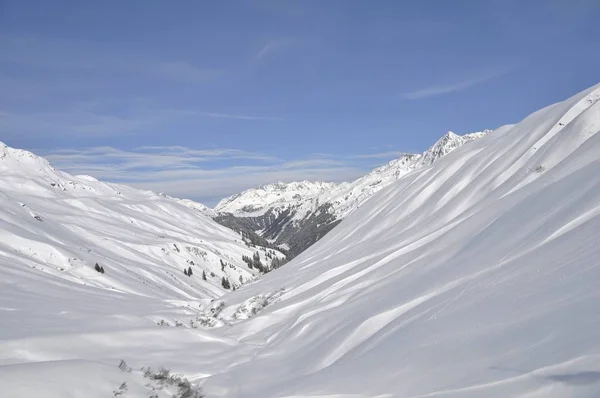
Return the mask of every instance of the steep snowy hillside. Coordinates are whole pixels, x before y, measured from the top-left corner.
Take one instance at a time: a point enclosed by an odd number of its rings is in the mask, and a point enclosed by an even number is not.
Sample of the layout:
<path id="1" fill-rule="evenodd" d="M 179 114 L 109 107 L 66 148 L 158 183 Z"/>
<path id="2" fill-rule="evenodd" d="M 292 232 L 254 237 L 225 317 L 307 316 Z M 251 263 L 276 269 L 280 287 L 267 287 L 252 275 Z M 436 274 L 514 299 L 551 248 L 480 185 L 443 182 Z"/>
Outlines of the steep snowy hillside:
<path id="1" fill-rule="evenodd" d="M 222 281 L 226 277 L 233 287 L 254 279 L 257 273 L 256 269 L 249 269 L 241 256 L 251 256 L 258 250 L 265 261 L 268 252 L 247 246 L 239 235 L 219 225 L 206 215 L 209 211 L 205 206 L 189 201 L 182 201 L 125 186 L 100 182 L 89 176 L 74 176 L 55 170 L 46 160 L 26 151 L 14 149 L 0 143 L 0 256 L 2 266 L 20 270 L 24 267 L 47 275 L 48 280 L 64 279 L 79 284 L 146 296 L 187 299 L 214 298 L 223 294 Z M 105 272 L 99 273 L 95 268 L 96 263 Z"/>
<path id="2" fill-rule="evenodd" d="M 569 397 L 600 397 L 600 288 L 600 93 L 600 84 L 568 100 L 538 111 L 517 125 L 505 127 L 440 159 L 433 167 L 414 171 L 385 189 L 342 222 L 336 229 L 285 267 L 224 298 L 217 318 L 235 324 L 223 333 L 259 347 L 245 361 L 205 380 L 206 391 L 214 396 L 273 397 Z M 249 321 L 239 322 L 236 317 L 253 299 L 285 289 L 278 299 Z"/>
<path id="3" fill-rule="evenodd" d="M 468 134 L 462 136 L 449 132 L 422 154 L 405 154 L 383 166 L 352 182 L 337 184 L 318 182 L 300 182 L 272 184 L 249 190 L 222 200 L 215 208 L 214 219 L 220 223 L 236 230 L 243 230 L 249 235 L 256 235 L 268 239 L 281 247 L 289 250 L 292 257 L 300 253 L 321 238 L 344 218 L 380 190 L 412 171 L 420 168 L 429 166 L 449 153 L 463 145 L 487 135 L 491 130 Z"/>

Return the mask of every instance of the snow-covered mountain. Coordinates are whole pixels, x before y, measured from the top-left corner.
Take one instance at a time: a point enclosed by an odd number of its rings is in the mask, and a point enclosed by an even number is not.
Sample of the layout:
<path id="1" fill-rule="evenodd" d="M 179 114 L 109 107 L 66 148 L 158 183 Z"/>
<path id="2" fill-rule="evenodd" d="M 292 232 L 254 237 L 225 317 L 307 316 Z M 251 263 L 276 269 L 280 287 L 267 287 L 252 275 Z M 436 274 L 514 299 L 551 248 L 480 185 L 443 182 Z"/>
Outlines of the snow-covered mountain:
<path id="1" fill-rule="evenodd" d="M 600 289 L 600 84 L 567 100 L 538 111 L 516 125 L 502 127 L 483 138 L 452 152 L 429 167 L 413 171 L 381 191 L 339 224 L 334 230 L 283 268 L 222 299 L 217 317 L 232 324 L 226 335 L 260 345 L 247 360 L 205 380 L 206 392 L 221 396 L 268 397 L 542 397 L 600 397 L 600 311 Z M 235 315 L 251 304 L 254 298 L 281 291 L 285 292 L 249 321 L 240 322 Z"/>
<path id="2" fill-rule="evenodd" d="M 257 234 L 290 251 L 291 256 L 297 255 L 322 237 L 345 217 L 349 215 L 377 192 L 413 170 L 429 166 L 449 153 L 467 143 L 487 135 L 491 130 L 485 130 L 481 132 L 460 135 L 448 132 L 422 154 L 405 154 L 383 166 L 376 168 L 368 174 L 354 181 L 337 184 L 324 182 L 308 182 L 276 183 L 248 190 L 224 199 L 215 207 L 213 218 L 228 227 L 246 231 L 248 235 Z"/>
<path id="3" fill-rule="evenodd" d="M 13 149 L 0 142 L 0 257 L 17 273 L 26 268 L 45 275 L 49 281 L 61 279 L 84 285 L 141 295 L 186 299 L 214 298 L 223 294 L 222 278 L 227 278 L 234 287 L 256 278 L 256 269 L 249 269 L 241 256 L 253 256 L 257 250 L 262 256 L 262 261 L 270 260 L 265 257 L 284 256 L 271 250 L 249 247 L 238 234 L 215 223 L 210 217 L 210 210 L 203 205 L 191 201 L 174 199 L 162 194 L 137 190 L 126 186 L 101 182 L 89 176 L 73 176 L 55 169 L 44 159 L 24 150 Z M 96 263 L 105 272 L 99 273 L 95 268 Z M 189 269 L 193 270 L 191 277 L 184 274 Z"/>
<path id="4" fill-rule="evenodd" d="M 343 220 L 333 231 L 286 265 L 198 309 L 184 301 L 100 289 L 30 267 L 24 255 L 2 245 L 0 260 L 0 387 L 3 396 L 12 397 L 166 397 L 173 393 L 171 379 L 155 371 L 162 366 L 201 384 L 206 397 L 283 398 L 365 398 L 370 397 L 435 398 L 596 398 L 600 390 L 600 289 L 600 89 L 599 85 L 535 113 L 515 125 L 498 128 L 494 133 L 458 149 L 432 164 L 399 178 Z M 36 201 L 47 213 L 42 223 L 32 218 L 39 213 L 19 213 L 22 204 L 2 199 L 3 229 L 2 244 L 15 236 L 47 242 L 49 246 L 61 247 L 62 242 L 48 240 L 73 223 L 74 217 L 61 214 L 60 224 L 50 210 L 58 209 L 60 200 Z M 2 175 L 3 186 L 30 192 L 36 197 L 57 197 L 52 189 Z M 97 214 L 82 211 L 78 233 L 84 239 Z M 158 326 L 148 319 L 159 316 L 178 321 L 181 327 Z M 130 250 L 121 250 L 119 262 L 129 262 Z M 204 330 L 189 327 L 196 322 L 215 327 Z M 116 282 L 128 276 L 114 272 Z M 108 223 L 105 230 L 113 235 L 115 229 Z M 117 367 L 122 359 L 129 365 Z M 156 370 L 139 371 L 142 366 Z M 33 198 L 24 194 L 18 200 Z"/>
<path id="5" fill-rule="evenodd" d="M 281 182 L 270 184 L 247 190 L 241 193 L 233 195 L 220 201 L 214 209 L 216 212 L 231 213 L 235 215 L 250 216 L 258 216 L 263 215 L 270 210 L 280 212 L 290 207 L 300 206 L 306 202 L 313 200 L 337 187 L 336 183 L 303 181 L 297 182 L 285 183 Z"/>

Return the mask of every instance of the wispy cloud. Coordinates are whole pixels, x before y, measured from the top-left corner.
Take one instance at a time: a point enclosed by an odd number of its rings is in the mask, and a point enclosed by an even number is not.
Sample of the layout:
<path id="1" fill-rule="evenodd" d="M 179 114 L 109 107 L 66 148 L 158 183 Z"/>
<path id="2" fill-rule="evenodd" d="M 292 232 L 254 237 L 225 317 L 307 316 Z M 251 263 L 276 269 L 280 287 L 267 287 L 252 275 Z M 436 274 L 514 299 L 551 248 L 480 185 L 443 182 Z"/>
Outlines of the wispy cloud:
<path id="1" fill-rule="evenodd" d="M 158 62 L 147 67 L 148 72 L 154 75 L 170 81 L 184 83 L 205 83 L 214 79 L 221 75 L 224 71 L 217 69 L 205 69 L 194 66 L 187 62 Z"/>
<path id="2" fill-rule="evenodd" d="M 61 149 L 36 151 L 47 158 L 56 168 L 75 174 L 87 174 L 102 180 L 128 184 L 139 188 L 162 192 L 175 196 L 205 201 L 210 205 L 215 204 L 215 200 L 259 185 L 280 181 L 288 182 L 302 180 L 347 181 L 357 178 L 372 168 L 351 157 L 343 157 L 325 154 L 315 154 L 303 158 L 286 160 L 270 155 L 229 148 L 196 149 L 180 146 L 144 146 L 126 150 L 106 146 L 77 149 Z"/>
<path id="3" fill-rule="evenodd" d="M 163 173 L 169 173 L 176 170 L 180 172 L 199 171 L 206 164 L 219 161 L 239 159 L 270 163 L 278 161 L 276 157 L 240 150 L 227 148 L 198 150 L 180 146 L 146 146 L 135 148 L 131 150 L 123 150 L 106 146 L 77 149 L 58 149 L 45 152 L 40 151 L 46 155 L 47 159 L 58 167 L 70 172 L 91 174 L 96 177 L 131 181 L 152 179 Z"/>
<path id="4" fill-rule="evenodd" d="M 26 136 L 31 137 L 54 136 L 58 137 L 75 136 L 111 136 L 119 134 L 134 134 L 150 128 L 154 128 L 172 120 L 193 115 L 193 113 L 169 109 L 139 112 L 134 112 L 128 115 L 116 115 L 87 111 L 83 109 L 70 109 L 65 111 L 47 112 L 15 112 L 3 114 L 0 126 L 0 133 L 6 136 Z"/>
<path id="5" fill-rule="evenodd" d="M 397 151 L 389 151 L 385 152 L 368 154 L 355 155 L 355 158 L 360 159 L 375 159 L 394 158 L 399 157 L 406 153 L 407 152 Z"/>
<path id="6" fill-rule="evenodd" d="M 316 158 L 312 157 L 308 159 L 290 161 L 285 163 L 281 165 L 282 170 L 283 169 L 312 168 L 319 167 L 327 167 L 325 168 L 334 167 L 344 167 L 349 165 L 347 161 L 331 159 Z"/>
<path id="7" fill-rule="evenodd" d="M 130 52 L 117 51 L 98 42 L 68 39 L 61 40 L 38 37 L 19 37 L 0 35 L 3 46 L 3 55 L 4 59 L 43 70 L 47 80 L 60 76 L 64 77 L 66 71 L 69 75 L 82 74 L 89 80 L 101 76 L 120 74 L 131 77 L 142 77 L 160 79 L 166 82 L 201 84 L 215 79 L 225 72 L 220 68 L 207 68 L 184 61 L 167 59 L 155 56 L 149 57 Z"/>
<path id="8" fill-rule="evenodd" d="M 410 100 L 416 100 L 431 97 L 443 95 L 464 90 L 476 85 L 481 84 L 508 73 L 514 69 L 514 66 L 510 66 L 506 67 L 498 68 L 489 72 L 465 79 L 450 83 L 436 85 L 410 92 L 405 93 L 401 95 L 402 98 Z"/>
<path id="9" fill-rule="evenodd" d="M 271 117 L 257 116 L 249 115 L 231 114 L 225 113 L 203 112 L 198 113 L 203 116 L 215 118 L 235 119 L 244 120 L 256 120 L 271 121 L 275 121 L 282 120 L 281 118 Z"/>
<path id="10" fill-rule="evenodd" d="M 281 39 L 276 39 L 268 41 L 256 54 L 254 58 L 257 60 L 262 60 L 270 54 L 274 52 L 282 49 L 290 45 L 293 41 L 289 39 L 283 38 L 279 38 Z"/>
<path id="11" fill-rule="evenodd" d="M 97 104 L 93 102 L 85 102 L 61 111 L 43 112 L 16 112 L 0 111 L 0 134 L 6 137 L 19 137 L 25 135 L 32 137 L 54 136 L 59 137 L 80 136 L 84 135 L 88 137 L 111 136 L 122 134 L 140 134 L 167 128 L 171 123 L 204 118 L 217 118 L 232 119 L 244 121 L 277 121 L 282 119 L 273 117 L 239 114 L 205 112 L 187 109 L 177 109 L 161 108 L 153 103 L 132 99 L 133 100 L 104 101 L 104 105 L 114 107 L 118 105 L 121 110 L 120 114 L 103 113 Z"/>

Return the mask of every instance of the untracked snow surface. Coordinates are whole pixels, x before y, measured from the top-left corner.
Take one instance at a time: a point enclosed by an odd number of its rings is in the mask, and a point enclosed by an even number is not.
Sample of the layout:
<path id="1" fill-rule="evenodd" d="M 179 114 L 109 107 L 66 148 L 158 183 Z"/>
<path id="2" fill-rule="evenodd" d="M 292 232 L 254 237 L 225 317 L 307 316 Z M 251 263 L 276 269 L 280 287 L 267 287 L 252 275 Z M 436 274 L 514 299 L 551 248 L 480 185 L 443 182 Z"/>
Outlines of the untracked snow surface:
<path id="1" fill-rule="evenodd" d="M 199 313 L 179 313 L 163 299 L 102 289 L 46 274 L 14 259 L 18 255 L 0 256 L 0 392 L 6 397 L 106 397 L 126 380 L 130 387 L 123 397 L 150 396 L 139 368 L 165 366 L 201 384 L 207 397 L 277 397 L 348 398 L 387 397 L 596 398 L 600 396 L 600 85 L 537 112 L 516 125 L 503 127 L 423 168 L 413 171 L 379 192 L 312 247 L 282 267 L 199 309 Z M 182 321 L 201 322 L 207 329 L 157 326 L 143 323 L 145 315 L 163 311 Z M 134 371 L 124 373 L 117 368 L 120 359 L 125 359 Z M 18 204 L 1 209 L 17 214 Z M 33 222 L 29 227 L 32 235 L 40 235 Z M 14 215 L 15 223 L 24 223 L 23 215 Z"/>

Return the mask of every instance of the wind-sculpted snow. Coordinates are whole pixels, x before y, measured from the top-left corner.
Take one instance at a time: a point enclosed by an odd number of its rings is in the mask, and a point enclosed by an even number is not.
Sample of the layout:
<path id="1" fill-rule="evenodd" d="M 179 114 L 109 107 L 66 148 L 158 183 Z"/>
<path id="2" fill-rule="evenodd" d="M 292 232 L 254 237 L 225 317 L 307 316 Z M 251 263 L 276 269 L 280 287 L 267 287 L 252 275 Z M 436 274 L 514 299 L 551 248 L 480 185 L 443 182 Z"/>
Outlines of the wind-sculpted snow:
<path id="1" fill-rule="evenodd" d="M 373 196 L 312 247 L 282 267 L 214 301 L 172 300 L 94 288 L 49 275 L 25 266 L 11 266 L 3 257 L 1 270 L 0 391 L 16 397 L 23 380 L 37 380 L 28 395 L 59 397 L 88 385 L 89 397 L 104 397 L 127 379 L 132 396 L 142 396 L 141 366 L 166 367 L 201 385 L 207 397 L 309 397 L 346 398 L 389 397 L 594 398 L 600 396 L 600 288 L 600 85 L 537 112 L 516 125 L 503 127 L 444 156 L 432 165 L 407 174 Z M 214 318 L 214 324 L 194 327 L 167 327 L 155 325 L 160 318 L 168 322 Z M 32 232 L 50 217 L 44 212 L 42 223 L 29 216 L 16 218 Z M 116 367 L 122 358 L 134 369 L 121 378 Z M 17 212 L 19 206 L 7 206 L 5 212 Z"/>

